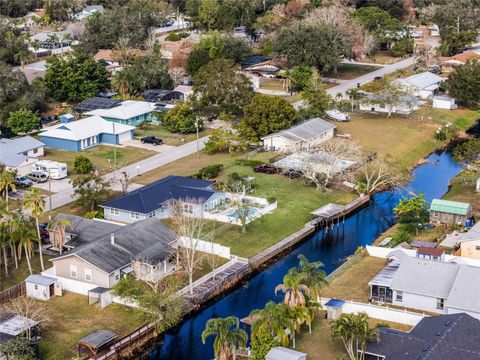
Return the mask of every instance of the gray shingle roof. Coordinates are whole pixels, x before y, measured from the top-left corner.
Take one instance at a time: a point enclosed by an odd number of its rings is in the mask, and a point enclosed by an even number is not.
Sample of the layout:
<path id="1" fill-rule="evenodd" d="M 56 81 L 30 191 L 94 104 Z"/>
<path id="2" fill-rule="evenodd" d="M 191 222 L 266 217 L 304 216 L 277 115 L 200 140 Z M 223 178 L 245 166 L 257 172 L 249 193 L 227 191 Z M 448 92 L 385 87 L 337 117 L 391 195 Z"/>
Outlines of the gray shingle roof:
<path id="1" fill-rule="evenodd" d="M 480 277 L 480 268 L 466 265 L 458 265 L 459 269 L 457 275 L 446 300 L 445 306 L 467 311 L 480 312 L 480 287 L 479 283 Z"/>
<path id="2" fill-rule="evenodd" d="M 313 118 L 292 127 L 288 129 L 275 133 L 268 135 L 261 139 L 266 139 L 271 137 L 280 136 L 284 137 L 290 140 L 297 142 L 302 141 L 306 141 L 312 138 L 321 134 L 329 131 L 336 128 L 336 126 L 326 121 L 319 118 Z"/>
<path id="3" fill-rule="evenodd" d="M 33 274 L 26 278 L 25 282 L 31 283 L 33 284 L 45 286 L 49 286 L 51 284 L 56 282 L 58 280 L 57 279 L 50 277 L 45 276 L 36 274 Z"/>
<path id="4" fill-rule="evenodd" d="M 170 244 L 178 236 L 165 224 L 158 218 L 152 217 L 141 221 L 124 226 L 114 232 L 114 243 L 111 242 L 111 234 L 106 235 L 93 240 L 87 245 L 74 249 L 65 255 L 60 256 L 51 260 L 54 261 L 69 256 L 75 255 L 109 274 L 128 265 L 134 259 L 144 260 L 159 261 L 165 259 L 170 253 Z"/>
<path id="5" fill-rule="evenodd" d="M 38 140 L 35 139 L 29 136 L 25 136 L 18 138 L 12 139 L 8 139 L 4 138 L 0 139 L 0 153 L 21 154 L 30 150 L 44 146 L 44 144 Z"/>

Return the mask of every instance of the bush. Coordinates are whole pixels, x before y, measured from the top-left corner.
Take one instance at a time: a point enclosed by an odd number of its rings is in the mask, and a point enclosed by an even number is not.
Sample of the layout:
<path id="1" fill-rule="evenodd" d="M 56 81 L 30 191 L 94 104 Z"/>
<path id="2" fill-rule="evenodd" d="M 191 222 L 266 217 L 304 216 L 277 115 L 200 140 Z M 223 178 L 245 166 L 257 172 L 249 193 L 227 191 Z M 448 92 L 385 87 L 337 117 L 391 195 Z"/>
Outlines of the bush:
<path id="1" fill-rule="evenodd" d="M 169 34 L 165 39 L 165 41 L 171 41 L 173 42 L 180 41 L 182 38 L 179 34 L 173 33 Z"/>
<path id="2" fill-rule="evenodd" d="M 195 125 L 198 120 L 199 131 L 203 129 L 203 120 L 197 118 L 195 112 L 187 103 L 182 103 L 178 104 L 173 108 L 167 112 L 163 116 L 162 124 L 166 127 L 168 131 L 172 132 L 189 133 L 196 132 L 196 127 Z"/>
<path id="3" fill-rule="evenodd" d="M 480 150 L 480 138 L 473 138 L 457 145 L 453 150 L 453 156 L 454 160 L 459 161 L 464 161 L 475 160 L 479 158 Z"/>
<path id="4" fill-rule="evenodd" d="M 219 175 L 223 168 L 223 164 L 213 164 L 215 165 L 210 165 L 200 169 L 198 173 L 194 175 L 195 178 L 200 179 L 211 179 L 215 178 Z"/>
<path id="5" fill-rule="evenodd" d="M 413 39 L 408 38 L 404 38 L 395 42 L 393 46 L 391 47 L 390 52 L 392 56 L 397 57 L 402 57 L 408 54 L 414 53 L 413 52 L 413 48 L 414 46 Z"/>
<path id="6" fill-rule="evenodd" d="M 234 164 L 238 166 L 245 166 L 252 167 L 252 168 L 259 165 L 261 165 L 264 163 L 261 161 L 257 160 L 245 159 L 241 158 L 235 160 Z"/>
<path id="7" fill-rule="evenodd" d="M 104 219 L 104 216 L 103 211 L 93 210 L 94 211 L 90 211 L 85 214 L 84 217 L 88 219 Z"/>
<path id="8" fill-rule="evenodd" d="M 399 244 L 404 242 L 409 243 L 412 241 L 412 237 L 410 233 L 403 231 L 398 231 L 392 238 L 392 239 L 389 244 L 390 247 L 393 247 Z"/>
<path id="9" fill-rule="evenodd" d="M 266 198 L 268 199 L 267 200 L 269 204 L 272 204 L 276 202 L 277 200 L 278 199 L 274 196 L 270 196 Z"/>
<path id="10" fill-rule="evenodd" d="M 75 158 L 74 163 L 74 169 L 77 174 L 87 174 L 93 171 L 93 165 L 90 159 L 82 155 L 80 155 Z"/>

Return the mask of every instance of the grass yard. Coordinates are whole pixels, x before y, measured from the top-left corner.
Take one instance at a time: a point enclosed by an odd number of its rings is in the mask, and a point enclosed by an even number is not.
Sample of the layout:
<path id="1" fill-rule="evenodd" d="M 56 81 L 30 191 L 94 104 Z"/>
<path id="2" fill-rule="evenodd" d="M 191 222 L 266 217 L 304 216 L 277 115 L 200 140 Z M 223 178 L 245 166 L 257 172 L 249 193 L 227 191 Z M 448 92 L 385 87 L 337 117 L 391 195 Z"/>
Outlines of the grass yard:
<path id="1" fill-rule="evenodd" d="M 420 229 L 417 236 L 414 232 L 411 236 L 412 241 L 417 240 L 429 242 L 434 242 L 438 239 L 442 237 L 446 232 L 448 232 L 446 228 L 442 225 L 438 225 L 431 229 Z M 390 228 L 381 235 L 375 242 L 377 244 L 387 237 L 394 237 L 400 230 L 400 224 L 396 224 Z M 395 242 L 395 238 L 390 241 L 387 247 L 394 247 L 399 244 Z"/>
<path id="2" fill-rule="evenodd" d="M 261 77 L 260 80 L 260 88 L 264 89 L 280 91 L 285 91 L 286 89 L 286 84 L 285 80 L 279 79 Z"/>
<path id="3" fill-rule="evenodd" d="M 140 138 L 146 136 L 152 135 L 158 138 L 162 139 L 164 144 L 173 146 L 177 146 L 196 140 L 196 133 L 182 134 L 172 133 L 167 130 L 161 125 L 155 125 L 151 124 L 149 125 L 145 125 L 144 128 L 135 130 L 135 136 Z M 213 131 L 212 129 L 206 128 L 199 132 L 199 137 L 209 136 Z"/>
<path id="4" fill-rule="evenodd" d="M 324 297 L 335 297 L 340 299 L 364 302 L 368 302 L 368 298 L 370 293 L 370 289 L 368 283 L 374 276 L 386 266 L 387 260 L 366 255 L 357 260 L 352 261 L 352 264 L 347 264 L 345 270 L 336 277 L 330 279 L 328 287 L 324 288 L 320 294 Z"/>
<path id="5" fill-rule="evenodd" d="M 389 51 L 381 50 L 379 51 L 378 51 L 373 55 L 367 58 L 361 60 L 361 62 L 366 63 L 379 64 L 383 65 L 387 64 L 391 64 L 397 62 L 401 60 L 401 58 L 397 58 L 390 55 Z"/>
<path id="6" fill-rule="evenodd" d="M 296 342 L 296 350 L 303 352 L 308 354 L 307 358 L 310 360 L 330 360 L 347 359 L 346 351 L 341 340 L 339 339 L 331 340 L 331 321 L 323 320 L 317 319 L 313 322 L 312 331 L 310 335 L 306 329 L 301 334 L 297 335 Z M 387 327 L 399 330 L 407 331 L 411 329 L 411 327 L 407 325 L 373 319 L 369 319 L 369 325 L 372 327 L 380 326 Z"/>
<path id="7" fill-rule="evenodd" d="M 20 283 L 26 278 L 30 275 L 27 263 L 24 257 L 19 261 L 19 268 L 15 269 L 14 258 L 9 258 L 9 264 L 8 269 L 9 273 L 7 277 L 5 274 L 5 269 L 3 261 L 3 256 L 2 254 L 0 264 L 0 291 L 2 291 Z M 35 256 L 31 260 L 31 262 L 33 273 L 39 273 L 41 270 L 40 261 L 40 257 L 38 253 L 35 253 Z M 51 264 L 49 260 L 52 257 L 44 254 L 43 256 L 45 269 L 51 267 Z"/>
<path id="8" fill-rule="evenodd" d="M 60 360 L 67 359 L 76 358 L 76 345 L 79 340 L 85 336 L 96 330 L 101 329 L 113 331 L 120 336 L 125 335 L 144 323 L 141 312 L 135 309 L 116 304 L 112 304 L 106 308 L 102 309 L 95 305 L 88 305 L 88 297 L 77 294 L 65 292 L 63 297 L 55 297 L 50 301 L 45 303 L 48 307 L 51 319 L 51 323 L 46 329 L 42 331 L 42 338 L 40 342 L 40 353 L 42 359 Z"/>
<path id="9" fill-rule="evenodd" d="M 439 147 L 442 143 L 434 138 L 435 131 L 439 125 L 425 119 L 421 120 L 415 117 L 404 117 L 392 115 L 389 119 L 382 115 L 377 115 L 369 113 L 355 113 L 351 115 L 351 121 L 344 123 L 337 123 L 338 129 L 345 133 L 351 134 L 353 139 L 359 143 L 365 150 L 372 151 L 392 157 L 401 167 L 408 169 L 416 165 L 420 159 L 422 159 L 434 150 Z"/>
<path id="10" fill-rule="evenodd" d="M 114 158 L 114 146 L 100 145 L 99 146 L 79 152 L 66 151 L 57 149 L 49 148 L 45 148 L 45 159 L 67 163 L 69 174 L 73 173 L 73 163 L 76 157 L 80 155 L 83 155 L 89 158 L 92 162 L 95 168 L 102 170 L 106 170 L 113 164 Z M 157 154 L 156 152 L 136 147 L 121 147 L 117 146 L 116 149 L 117 164 L 123 166 L 134 163 Z"/>
<path id="11" fill-rule="evenodd" d="M 456 128 L 463 131 L 467 129 L 477 121 L 480 117 L 480 112 L 466 109 L 450 110 L 440 109 L 436 109 L 429 107 L 422 107 L 421 109 L 415 112 L 415 116 L 423 116 L 427 120 L 431 120 L 435 122 L 440 125 L 444 125 L 448 122 L 454 124 Z"/>
<path id="12" fill-rule="evenodd" d="M 333 70 L 325 74 L 322 74 L 323 77 L 331 78 L 335 78 L 343 80 L 350 80 L 363 75 L 367 74 L 376 70 L 382 68 L 378 66 L 342 63 L 338 66 L 336 75 Z"/>
<path id="13" fill-rule="evenodd" d="M 452 185 L 447 193 L 444 197 L 444 199 L 465 202 L 469 202 L 472 206 L 474 212 L 476 213 L 477 217 L 480 213 L 480 194 L 476 192 L 476 180 L 480 177 L 480 173 L 473 171 L 465 170 L 455 177 L 452 181 Z"/>

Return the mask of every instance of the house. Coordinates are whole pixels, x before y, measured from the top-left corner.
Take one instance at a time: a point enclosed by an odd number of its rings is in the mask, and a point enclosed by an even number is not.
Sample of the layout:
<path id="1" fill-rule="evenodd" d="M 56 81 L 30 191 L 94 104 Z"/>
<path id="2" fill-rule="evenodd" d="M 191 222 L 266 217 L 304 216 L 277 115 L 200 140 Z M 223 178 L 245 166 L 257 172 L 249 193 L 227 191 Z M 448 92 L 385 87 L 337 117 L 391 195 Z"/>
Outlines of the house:
<path id="1" fill-rule="evenodd" d="M 85 113 L 85 115 L 92 116 L 99 116 L 108 121 L 126 125 L 136 126 L 146 120 L 156 120 L 153 114 L 156 105 L 149 102 L 143 101 L 127 100 L 129 101 L 123 101 L 120 105 L 109 108 L 92 110 Z"/>
<path id="2" fill-rule="evenodd" d="M 38 300 L 49 300 L 55 295 L 62 295 L 61 285 L 57 281 L 57 279 L 51 277 L 35 274 L 30 276 L 25 280 L 26 292 L 26 296 L 34 298 Z"/>
<path id="3" fill-rule="evenodd" d="M 49 50 L 55 52 L 59 50 L 61 52 L 69 49 L 71 45 L 75 44 L 78 42 L 73 40 L 74 36 L 73 32 L 70 30 L 65 30 L 61 31 L 51 31 L 41 32 L 34 35 L 30 38 L 32 44 L 37 42 L 39 46 L 35 50 L 32 46 L 31 51 L 33 52 Z"/>
<path id="4" fill-rule="evenodd" d="M 104 8 L 103 5 L 89 5 L 82 9 L 80 13 L 75 14 L 74 19 L 79 20 L 83 20 L 95 14 L 100 14 L 104 12 Z"/>
<path id="5" fill-rule="evenodd" d="M 313 118 L 296 125 L 288 129 L 273 133 L 262 138 L 264 148 L 269 151 L 291 152 L 295 152 L 303 150 L 307 151 L 314 148 L 319 144 L 334 137 L 334 131 L 336 127 L 328 122 L 319 118 Z"/>
<path id="6" fill-rule="evenodd" d="M 409 114 L 414 111 L 418 110 L 420 108 L 420 104 L 416 96 L 407 95 L 400 97 L 397 103 L 389 105 L 385 103 L 385 96 L 381 94 L 368 94 L 364 100 L 359 102 L 359 109 L 363 111 L 369 111 L 383 113 Z"/>
<path id="7" fill-rule="evenodd" d="M 188 85 L 179 85 L 173 89 L 175 90 L 173 91 L 179 92 L 183 94 L 183 101 L 187 101 L 193 94 L 193 87 Z"/>
<path id="8" fill-rule="evenodd" d="M 456 110 L 458 107 L 455 102 L 455 99 L 447 96 L 435 96 L 433 97 L 432 106 L 434 108 L 445 109 L 452 110 Z"/>
<path id="9" fill-rule="evenodd" d="M 166 218 L 172 215 L 170 206 L 173 201 L 181 201 L 184 214 L 199 218 L 203 217 L 203 212 L 212 210 L 225 202 L 225 193 L 213 189 L 214 182 L 172 175 L 159 180 L 144 186 L 116 199 L 107 202 L 103 204 L 105 219 L 127 223 L 136 222 L 151 217 L 161 218 Z"/>
<path id="10" fill-rule="evenodd" d="M 288 63 L 286 59 L 271 59 L 245 67 L 244 71 L 252 73 L 259 76 L 268 77 L 275 77 L 279 72 L 287 67 Z"/>
<path id="11" fill-rule="evenodd" d="M 436 222 L 450 224 L 458 223 L 459 224 L 465 224 L 467 220 L 472 216 L 472 209 L 470 204 L 468 203 L 438 199 L 434 199 L 431 203 L 429 211 L 430 213 L 430 222 Z"/>
<path id="12" fill-rule="evenodd" d="M 81 113 L 85 113 L 89 111 L 100 109 L 110 109 L 121 105 L 122 101 L 118 100 L 100 97 L 95 97 L 88 99 L 84 100 L 75 107 L 75 111 Z"/>
<path id="13" fill-rule="evenodd" d="M 371 289 L 371 299 L 403 307 L 442 314 L 452 314 L 464 312 L 480 320 L 480 287 L 475 285 L 480 277 L 480 268 L 468 265 L 417 258 L 406 256 L 400 259 L 391 262 L 368 283 Z"/>
<path id="14" fill-rule="evenodd" d="M 33 164 L 38 161 L 39 158 L 44 155 L 44 143 L 29 136 L 25 136 L 14 139 L 10 139 L 4 138 L 0 139 L 0 163 L 4 165 L 8 171 L 15 171 L 19 175 L 25 175 L 32 171 Z"/>
<path id="15" fill-rule="evenodd" d="M 113 55 L 112 50 L 110 49 L 99 49 L 97 53 L 94 55 L 94 59 L 98 62 L 102 62 L 106 67 L 106 70 L 111 74 L 115 74 L 123 69 L 123 66 L 121 65 L 118 57 Z"/>
<path id="16" fill-rule="evenodd" d="M 170 262 L 171 244 L 177 237 L 175 233 L 159 219 L 154 217 L 121 227 L 109 234 L 91 239 L 63 254 L 52 259 L 53 268 L 45 271 L 44 275 L 56 278 L 62 285 L 63 289 L 87 295 L 88 291 L 99 287 L 111 289 L 123 274 L 131 274 L 134 268 L 140 267 L 144 273 L 138 273 L 145 278 L 155 273 L 160 273 L 164 276 L 173 271 L 174 267 Z M 149 265 L 147 266 L 136 266 L 137 263 Z"/>
<path id="17" fill-rule="evenodd" d="M 184 93 L 175 90 L 159 89 L 149 89 L 151 90 L 146 90 L 142 93 L 142 97 L 148 102 L 157 103 L 170 104 L 178 102 L 184 102 L 186 99 Z"/>
<path id="18" fill-rule="evenodd" d="M 456 238 L 456 245 L 460 247 L 460 256 L 465 257 L 476 259 L 480 259 L 480 222 L 478 222 L 468 230 L 468 231 L 464 233 L 460 233 Z"/>
<path id="19" fill-rule="evenodd" d="M 127 125 L 109 122 L 98 116 L 92 116 L 83 119 L 63 124 L 56 125 L 43 130 L 40 134 L 41 141 L 48 147 L 71 151 L 79 151 L 94 147 L 100 144 L 120 144 L 132 139 L 135 127 Z"/>
<path id="20" fill-rule="evenodd" d="M 443 73 L 448 74 L 452 72 L 459 66 L 466 64 L 470 60 L 476 60 L 480 59 L 480 53 L 475 51 L 466 51 L 456 55 L 449 57 L 440 57 L 440 62 Z"/>
<path id="21" fill-rule="evenodd" d="M 407 88 L 412 92 L 412 94 L 422 99 L 431 99 L 437 93 L 441 83 L 444 79 L 439 76 L 430 72 L 422 72 L 424 73 L 415 74 L 405 78 L 396 79 L 394 82 L 404 85 Z"/>
<path id="22" fill-rule="evenodd" d="M 379 341 L 368 342 L 365 352 L 365 360 L 411 360 L 430 359 L 441 360 L 445 359 L 466 360 L 480 359 L 480 344 L 478 340 L 478 335 L 480 331 L 480 321 L 464 313 L 457 314 L 424 317 L 414 328 L 407 332 L 383 327 L 379 328 Z"/>

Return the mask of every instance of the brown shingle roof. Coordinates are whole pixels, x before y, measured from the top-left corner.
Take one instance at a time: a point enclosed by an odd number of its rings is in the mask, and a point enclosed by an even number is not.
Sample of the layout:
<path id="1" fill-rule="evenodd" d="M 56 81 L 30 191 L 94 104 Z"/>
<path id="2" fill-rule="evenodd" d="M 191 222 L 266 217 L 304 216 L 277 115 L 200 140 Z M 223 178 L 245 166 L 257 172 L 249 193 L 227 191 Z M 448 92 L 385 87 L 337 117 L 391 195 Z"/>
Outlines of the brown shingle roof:
<path id="1" fill-rule="evenodd" d="M 444 252 L 445 251 L 439 248 L 430 248 L 421 246 L 421 247 L 418 248 L 417 253 L 426 255 L 437 256 L 441 256 Z"/>

